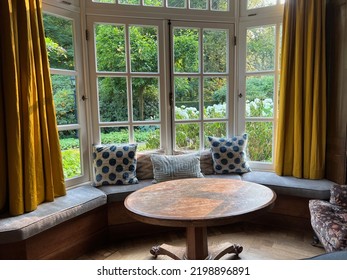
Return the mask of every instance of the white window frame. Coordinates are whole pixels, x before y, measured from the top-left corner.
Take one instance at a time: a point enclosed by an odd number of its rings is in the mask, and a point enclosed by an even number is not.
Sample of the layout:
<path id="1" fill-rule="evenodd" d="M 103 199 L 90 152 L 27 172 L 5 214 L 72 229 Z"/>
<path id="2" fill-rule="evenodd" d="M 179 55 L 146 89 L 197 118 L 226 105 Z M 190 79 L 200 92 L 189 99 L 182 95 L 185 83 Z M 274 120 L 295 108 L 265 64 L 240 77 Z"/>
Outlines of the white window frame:
<path id="1" fill-rule="evenodd" d="M 235 17 L 237 4 L 235 3 L 239 0 L 229 0 L 229 11 L 221 11 L 203 10 L 189 9 L 187 4 L 187 8 L 151 7 L 153 6 L 138 5 L 128 5 L 113 3 L 101 3 L 93 2 L 93 0 L 86 0 L 86 10 L 87 14 L 91 14 L 119 16 L 130 16 L 134 18 L 138 18 L 142 17 L 163 19 L 178 20 L 196 20 L 217 21 L 221 21 L 228 22 Z"/>
<path id="2" fill-rule="evenodd" d="M 250 21 L 254 17 L 264 17 L 275 16 L 283 13 L 283 8 L 284 4 L 280 2 L 282 1 L 281 0 L 277 0 L 277 4 L 272 6 L 257 8 L 251 9 L 247 9 L 248 0 L 239 0 L 240 6 L 240 16 L 243 17 L 248 17 Z"/>
<path id="3" fill-rule="evenodd" d="M 198 73 L 174 73 L 174 67 L 173 62 L 171 71 L 173 76 L 172 79 L 172 83 L 174 83 L 174 77 L 195 77 L 200 79 L 199 89 L 200 87 L 199 102 L 200 104 L 199 109 L 200 115 L 199 119 L 175 120 L 174 100 L 173 101 L 173 113 L 172 118 L 173 128 L 172 132 L 173 150 L 176 150 L 175 146 L 176 146 L 175 128 L 177 124 L 200 124 L 200 150 L 204 150 L 205 135 L 203 135 L 203 125 L 207 123 L 216 122 L 227 122 L 226 131 L 226 136 L 230 137 L 234 135 L 236 121 L 234 111 L 234 86 L 235 66 L 236 64 L 234 54 L 234 34 L 235 28 L 233 24 L 202 22 L 172 21 L 172 28 L 180 27 L 185 28 L 199 28 L 200 32 L 204 29 L 220 29 L 228 31 L 227 53 L 228 57 L 226 73 L 203 73 L 203 52 L 202 33 L 201 35 L 201 39 L 199 43 L 200 55 L 199 59 L 200 63 L 200 68 Z M 217 119 L 208 119 L 204 118 L 203 113 L 204 104 L 203 99 L 204 78 L 209 77 L 225 77 L 228 85 L 227 92 L 228 92 L 226 109 L 227 113 L 225 118 Z M 173 61 L 173 51 L 171 54 L 171 61 Z M 172 88 L 173 98 L 174 99 L 174 88 Z M 173 37 L 170 41 L 173 42 Z"/>
<path id="4" fill-rule="evenodd" d="M 272 163 L 251 161 L 250 164 L 253 169 L 256 169 L 272 171 L 274 170 L 275 146 L 276 140 L 277 116 L 278 108 L 278 95 L 279 89 L 280 67 L 279 54 L 281 46 L 280 35 L 280 30 L 282 23 L 282 17 L 271 17 L 273 18 L 261 19 L 250 21 L 241 22 L 239 28 L 239 82 L 238 80 L 239 87 L 238 106 L 239 122 L 238 133 L 244 132 L 246 128 L 246 122 L 249 120 L 269 122 L 273 123 L 272 152 Z M 264 26 L 268 26 L 271 25 L 276 25 L 276 38 L 275 61 L 274 63 L 275 69 L 270 71 L 260 71 L 255 74 L 258 75 L 274 74 L 274 90 L 273 103 L 274 105 L 272 118 L 250 117 L 246 117 L 246 77 L 252 73 L 246 73 L 246 52 L 247 30 L 248 28 Z"/>
<path id="5" fill-rule="evenodd" d="M 100 129 L 103 127 L 114 127 L 125 126 L 129 128 L 129 142 L 135 143 L 132 127 L 136 126 L 151 125 L 160 125 L 161 137 L 160 142 L 161 144 L 161 148 L 167 147 L 167 131 L 168 115 L 165 106 L 168 102 L 167 88 L 165 82 L 167 73 L 165 63 L 164 65 L 165 58 L 164 49 L 160 46 L 164 45 L 165 36 L 163 20 L 141 19 L 122 18 L 93 16 L 87 16 L 87 28 L 90 35 L 88 40 L 89 58 L 89 68 L 92 108 L 93 134 L 93 144 L 101 144 L 100 133 Z M 112 24 L 123 24 L 127 26 L 136 25 L 141 26 L 154 26 L 158 28 L 158 73 L 139 73 L 129 72 L 128 68 L 126 72 L 118 74 L 110 72 L 98 72 L 96 64 L 96 52 L 94 34 L 94 25 L 99 23 Z M 131 100 L 131 88 L 130 81 L 131 77 L 157 77 L 159 82 L 159 105 L 160 117 L 159 121 L 136 121 L 132 120 L 132 109 L 131 102 L 128 102 L 128 121 L 110 122 L 100 122 L 97 89 L 98 87 L 97 82 L 98 76 L 107 77 L 126 77 L 128 81 L 128 99 Z M 129 39 L 126 40 L 127 49 L 129 52 Z M 129 57 L 127 56 L 128 64 L 129 62 Z"/>
<path id="6" fill-rule="evenodd" d="M 91 38 L 86 42 L 85 37 L 85 29 L 92 30 L 89 24 L 91 20 L 98 22 L 116 22 L 120 19 L 124 20 L 129 19 L 133 22 L 136 18 L 141 20 L 137 23 L 145 25 L 147 20 L 162 21 L 163 34 L 160 39 L 168 45 L 169 35 L 169 30 L 166 19 L 181 21 L 191 21 L 207 23 L 221 23 L 234 24 L 237 38 L 237 46 L 231 45 L 233 50 L 229 52 L 234 64 L 229 65 L 229 70 L 233 72 L 233 78 L 229 86 L 230 91 L 229 98 L 229 120 L 228 135 L 230 136 L 242 133 L 245 128 L 245 101 L 238 97 L 238 93 L 245 92 L 245 75 L 243 63 L 245 56 L 246 31 L 247 27 L 278 23 L 282 23 L 283 4 L 278 4 L 274 6 L 248 10 L 246 0 L 230 0 L 230 12 L 178 9 L 173 8 L 140 6 L 106 4 L 96 3 L 91 0 L 82 1 L 78 0 L 43 0 L 43 11 L 61 16 L 74 19 L 76 69 L 78 73 L 78 89 L 80 97 L 82 93 L 89 98 L 80 108 L 79 116 L 82 122 L 80 124 L 85 127 L 83 135 L 81 133 L 81 156 L 83 160 L 83 167 L 84 175 L 67 181 L 68 186 L 77 185 L 92 181 L 93 176 L 91 154 L 92 144 L 100 141 L 98 130 L 100 126 L 96 120 L 98 115 L 96 97 L 93 88 L 92 82 L 95 89 L 96 74 L 90 69 L 96 69 L 91 62 L 95 63 L 94 52 L 91 48 Z M 171 153 L 174 145 L 172 114 L 169 95 L 171 90 L 168 82 L 170 73 L 167 53 L 162 53 L 160 60 L 165 61 L 163 76 L 160 80 L 160 110 L 164 110 L 161 114 L 161 145 L 166 148 L 166 153 Z M 250 165 L 255 169 L 273 169 L 273 165 L 255 162 Z M 274 91 L 278 91 L 278 85 L 276 81 Z M 274 115 L 274 132 L 276 124 Z M 273 101 L 277 105 L 277 98 Z M 277 107 L 273 110 L 277 114 Z"/>
<path id="7" fill-rule="evenodd" d="M 76 105 L 78 109 L 78 119 L 77 124 L 65 125 L 58 125 L 58 131 L 71 130 L 79 130 L 80 149 L 80 153 L 81 175 L 71 178 L 65 179 L 65 184 L 67 188 L 80 185 L 91 180 L 90 148 L 89 147 L 90 139 L 87 128 L 89 125 L 88 118 L 87 105 L 86 107 L 87 94 L 85 86 L 85 80 L 84 76 L 85 70 L 83 62 L 83 49 L 81 31 L 81 16 L 78 1 L 74 0 L 72 6 L 56 3 L 52 0 L 46 0 L 43 4 L 43 13 L 67 19 L 72 21 L 73 33 L 74 54 L 75 70 L 50 69 L 50 73 L 54 74 L 72 76 L 76 77 Z"/>

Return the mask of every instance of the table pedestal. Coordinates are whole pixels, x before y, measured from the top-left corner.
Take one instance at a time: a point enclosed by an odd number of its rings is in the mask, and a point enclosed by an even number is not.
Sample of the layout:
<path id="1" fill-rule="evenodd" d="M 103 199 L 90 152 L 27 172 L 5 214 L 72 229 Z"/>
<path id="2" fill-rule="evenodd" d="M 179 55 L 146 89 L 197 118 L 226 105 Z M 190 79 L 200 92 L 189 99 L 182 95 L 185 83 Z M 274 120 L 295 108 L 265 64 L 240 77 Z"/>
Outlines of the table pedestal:
<path id="1" fill-rule="evenodd" d="M 165 243 L 159 246 L 153 246 L 150 253 L 156 257 L 159 255 L 166 255 L 174 259 L 179 260 L 185 259 L 192 260 L 218 260 L 226 254 L 234 254 L 237 256 L 243 251 L 243 247 L 237 244 L 233 244 L 229 242 L 219 245 L 208 248 L 207 235 L 207 227 L 187 227 L 186 233 L 186 247 L 171 246 Z"/>

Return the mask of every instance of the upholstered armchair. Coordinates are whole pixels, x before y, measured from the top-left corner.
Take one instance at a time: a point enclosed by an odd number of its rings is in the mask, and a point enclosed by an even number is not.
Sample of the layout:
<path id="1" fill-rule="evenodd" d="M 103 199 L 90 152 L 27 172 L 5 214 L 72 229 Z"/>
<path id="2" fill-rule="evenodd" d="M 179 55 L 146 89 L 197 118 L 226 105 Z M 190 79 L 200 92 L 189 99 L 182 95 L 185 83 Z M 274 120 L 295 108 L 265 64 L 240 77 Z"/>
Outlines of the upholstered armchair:
<path id="1" fill-rule="evenodd" d="M 347 250 L 347 185 L 336 185 L 332 187 L 330 192 L 331 196 L 329 201 L 317 200 L 309 200 L 309 207 L 311 218 L 311 223 L 312 227 L 324 249 L 328 252 Z"/>

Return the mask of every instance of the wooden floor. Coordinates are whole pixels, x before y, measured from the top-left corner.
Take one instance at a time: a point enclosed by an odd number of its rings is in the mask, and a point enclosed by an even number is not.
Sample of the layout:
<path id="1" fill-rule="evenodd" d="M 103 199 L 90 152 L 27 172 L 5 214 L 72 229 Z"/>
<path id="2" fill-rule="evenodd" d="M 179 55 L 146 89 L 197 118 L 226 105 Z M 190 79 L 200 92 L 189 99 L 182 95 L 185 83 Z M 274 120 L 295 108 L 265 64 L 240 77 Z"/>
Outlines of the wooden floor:
<path id="1" fill-rule="evenodd" d="M 208 228 L 208 239 L 209 245 L 217 245 L 227 241 L 235 242 L 243 246 L 243 251 L 239 256 L 241 260 L 294 260 L 307 258 L 324 253 L 324 249 L 317 247 L 311 245 L 313 235 L 311 231 L 296 229 L 286 229 L 246 223 L 241 223 L 220 227 Z M 81 256 L 77 259 L 83 260 L 153 260 L 153 256 L 148 252 L 153 245 L 158 245 L 165 243 L 172 245 L 185 246 L 185 231 L 174 231 L 170 232 L 119 241 L 115 243 L 104 246 Z M 158 256 L 158 260 L 166 260 L 171 258 L 165 256 Z M 234 255 L 226 255 L 221 259 L 233 259 Z"/>

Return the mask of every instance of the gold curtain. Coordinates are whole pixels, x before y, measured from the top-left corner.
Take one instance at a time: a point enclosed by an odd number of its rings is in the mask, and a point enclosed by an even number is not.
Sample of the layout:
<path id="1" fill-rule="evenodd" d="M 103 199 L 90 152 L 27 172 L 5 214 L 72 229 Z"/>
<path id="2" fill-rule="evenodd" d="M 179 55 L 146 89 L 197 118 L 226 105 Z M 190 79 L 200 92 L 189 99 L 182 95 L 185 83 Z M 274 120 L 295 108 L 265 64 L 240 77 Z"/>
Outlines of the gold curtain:
<path id="1" fill-rule="evenodd" d="M 1 57 L 0 64 L 0 181 L 0 211 L 8 210 L 11 215 L 17 215 L 34 210 L 41 203 L 45 201 L 53 201 L 55 197 L 66 194 L 59 141 L 57 129 L 49 71 L 49 67 L 45 44 L 42 15 L 41 0 L 0 0 L 0 53 Z"/>
<path id="2" fill-rule="evenodd" d="M 277 175 L 290 175 L 300 178 L 318 179 L 324 177 L 325 163 L 326 133 L 326 69 L 325 46 L 325 0 L 287 0 L 284 7 L 282 55 L 279 103 L 279 117 L 278 121 L 275 165 Z"/>

